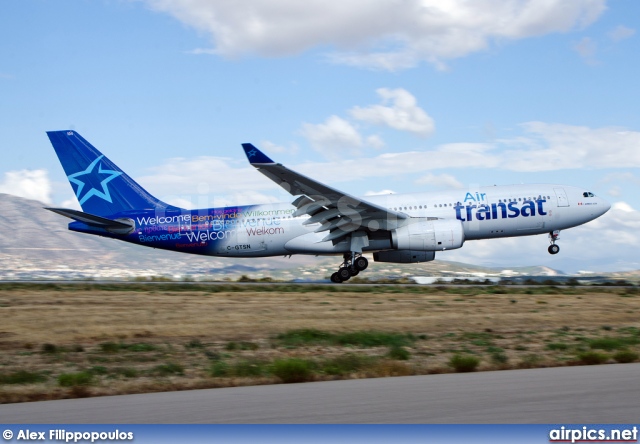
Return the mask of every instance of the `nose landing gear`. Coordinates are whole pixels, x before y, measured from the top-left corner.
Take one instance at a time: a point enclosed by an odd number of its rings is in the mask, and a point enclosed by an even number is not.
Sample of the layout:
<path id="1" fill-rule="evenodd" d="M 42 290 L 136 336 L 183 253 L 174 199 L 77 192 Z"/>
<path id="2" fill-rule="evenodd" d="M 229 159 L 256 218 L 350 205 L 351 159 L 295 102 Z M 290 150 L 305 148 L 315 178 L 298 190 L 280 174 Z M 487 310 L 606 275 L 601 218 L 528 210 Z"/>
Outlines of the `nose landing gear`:
<path id="1" fill-rule="evenodd" d="M 557 231 L 550 232 L 549 235 L 551 244 L 548 248 L 548 252 L 553 255 L 557 254 L 560 250 L 560 247 L 555 243 L 558 239 L 559 241 L 559 236 L 560 230 L 555 230 Z"/>
<path id="2" fill-rule="evenodd" d="M 339 269 L 339 270 L 331 275 L 331 281 L 335 283 L 340 283 L 346 281 L 352 277 L 357 275 L 368 267 L 368 260 L 359 253 L 345 253 L 343 257 L 344 260 Z"/>

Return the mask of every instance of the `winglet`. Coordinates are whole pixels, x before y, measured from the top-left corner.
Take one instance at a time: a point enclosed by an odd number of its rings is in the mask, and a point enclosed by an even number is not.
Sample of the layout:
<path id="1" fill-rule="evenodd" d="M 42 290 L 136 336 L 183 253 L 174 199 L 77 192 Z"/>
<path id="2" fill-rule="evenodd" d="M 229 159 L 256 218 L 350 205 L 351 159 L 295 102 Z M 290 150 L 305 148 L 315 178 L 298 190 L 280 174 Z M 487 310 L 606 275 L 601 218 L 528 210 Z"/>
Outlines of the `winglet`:
<path id="1" fill-rule="evenodd" d="M 243 143 L 242 146 L 248 159 L 251 164 L 273 164 L 276 163 L 258 149 L 252 144 L 248 143 Z"/>

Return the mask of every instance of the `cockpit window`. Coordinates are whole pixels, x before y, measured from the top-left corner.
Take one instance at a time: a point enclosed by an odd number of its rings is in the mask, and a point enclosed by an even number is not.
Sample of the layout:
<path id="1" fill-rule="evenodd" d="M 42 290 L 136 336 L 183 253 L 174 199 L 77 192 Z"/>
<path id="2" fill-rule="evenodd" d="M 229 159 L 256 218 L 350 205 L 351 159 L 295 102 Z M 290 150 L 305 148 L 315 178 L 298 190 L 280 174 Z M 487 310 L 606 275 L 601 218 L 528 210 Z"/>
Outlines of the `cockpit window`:
<path id="1" fill-rule="evenodd" d="M 588 197 L 595 197 L 595 195 L 591 192 L 584 192 L 583 195 L 583 197 L 587 198 Z"/>

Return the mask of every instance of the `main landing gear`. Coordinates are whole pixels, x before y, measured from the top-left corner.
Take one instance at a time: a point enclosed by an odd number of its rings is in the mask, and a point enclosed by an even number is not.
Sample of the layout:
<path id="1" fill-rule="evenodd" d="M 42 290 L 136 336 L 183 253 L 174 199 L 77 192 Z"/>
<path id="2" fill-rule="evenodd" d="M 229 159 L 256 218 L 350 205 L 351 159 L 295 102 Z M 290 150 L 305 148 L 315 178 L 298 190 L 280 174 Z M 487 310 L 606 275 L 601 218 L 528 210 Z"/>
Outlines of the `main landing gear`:
<path id="1" fill-rule="evenodd" d="M 346 281 L 352 277 L 357 275 L 368 267 L 368 260 L 360 254 L 356 253 L 345 253 L 343 257 L 344 260 L 339 269 L 339 270 L 331 275 L 331 281 L 335 283 L 340 283 Z"/>
<path id="2" fill-rule="evenodd" d="M 555 242 L 559 239 L 559 235 L 560 231 L 556 230 L 557 231 L 550 232 L 549 235 L 551 244 L 548 248 L 548 252 L 553 255 L 557 254 L 560 250 L 560 248 Z"/>

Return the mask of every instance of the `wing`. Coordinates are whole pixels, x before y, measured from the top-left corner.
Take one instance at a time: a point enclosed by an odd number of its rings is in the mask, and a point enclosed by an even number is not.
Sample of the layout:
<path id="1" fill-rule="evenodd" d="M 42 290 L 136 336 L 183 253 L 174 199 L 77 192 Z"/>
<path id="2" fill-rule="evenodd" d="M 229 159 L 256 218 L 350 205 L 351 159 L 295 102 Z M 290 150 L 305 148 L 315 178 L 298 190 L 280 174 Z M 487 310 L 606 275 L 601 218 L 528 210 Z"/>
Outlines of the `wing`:
<path id="1" fill-rule="evenodd" d="M 293 216 L 310 215 L 303 225 L 320 224 L 315 232 L 328 232 L 322 241 L 333 241 L 334 245 L 353 233 L 358 232 L 360 239 L 366 232 L 381 230 L 389 230 L 397 228 L 399 221 L 408 218 L 406 214 L 392 211 L 378 205 L 350 195 L 289 169 L 281 164 L 275 162 L 251 144 L 246 143 L 242 145 L 250 163 L 263 174 L 283 188 L 293 196 L 298 196 L 292 203 L 297 209 Z"/>

